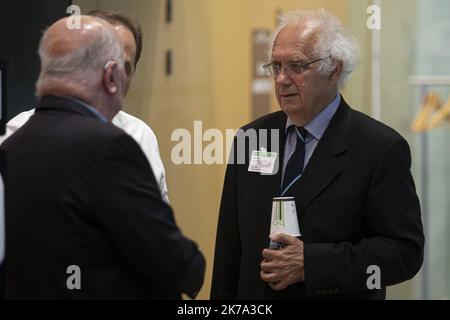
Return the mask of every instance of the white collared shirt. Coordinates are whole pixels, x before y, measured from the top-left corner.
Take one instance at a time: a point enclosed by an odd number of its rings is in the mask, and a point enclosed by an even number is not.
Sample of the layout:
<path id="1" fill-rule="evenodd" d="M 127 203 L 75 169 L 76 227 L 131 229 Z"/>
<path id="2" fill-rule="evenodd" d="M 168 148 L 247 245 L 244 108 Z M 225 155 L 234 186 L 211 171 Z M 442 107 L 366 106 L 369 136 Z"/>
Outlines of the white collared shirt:
<path id="1" fill-rule="evenodd" d="M 139 144 L 153 171 L 163 199 L 168 203 L 169 202 L 167 185 L 165 177 L 165 170 L 160 156 L 157 139 L 151 128 L 143 121 L 123 111 L 121 111 L 113 118 L 112 123 L 127 133 Z M 36 109 L 32 109 L 21 113 L 12 119 L 7 123 L 5 135 L 0 137 L 0 145 L 4 141 L 17 130 L 25 124 L 34 113 Z"/>

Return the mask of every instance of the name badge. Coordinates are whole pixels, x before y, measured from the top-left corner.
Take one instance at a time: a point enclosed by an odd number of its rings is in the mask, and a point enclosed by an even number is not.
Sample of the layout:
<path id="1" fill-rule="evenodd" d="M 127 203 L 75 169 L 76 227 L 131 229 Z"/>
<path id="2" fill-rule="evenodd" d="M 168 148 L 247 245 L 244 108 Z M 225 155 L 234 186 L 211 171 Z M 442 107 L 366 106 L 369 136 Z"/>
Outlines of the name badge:
<path id="1" fill-rule="evenodd" d="M 277 156 L 277 152 L 257 151 L 256 150 L 252 152 L 252 155 L 248 170 L 250 172 L 255 172 L 263 174 L 273 174 L 274 169 Z"/>

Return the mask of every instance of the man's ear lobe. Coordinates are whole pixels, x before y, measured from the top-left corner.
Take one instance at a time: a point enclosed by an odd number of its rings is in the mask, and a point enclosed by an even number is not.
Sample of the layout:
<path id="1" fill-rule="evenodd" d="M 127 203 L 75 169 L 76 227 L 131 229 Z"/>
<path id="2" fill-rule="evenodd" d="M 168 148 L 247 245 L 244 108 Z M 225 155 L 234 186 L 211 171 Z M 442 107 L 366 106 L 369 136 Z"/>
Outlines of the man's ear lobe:
<path id="1" fill-rule="evenodd" d="M 116 75 L 117 67 L 117 62 L 113 61 L 109 61 L 105 66 L 103 74 L 103 84 L 105 88 L 105 89 L 108 93 L 113 95 L 113 94 L 117 93 L 118 89 L 117 82 L 117 73 Z"/>

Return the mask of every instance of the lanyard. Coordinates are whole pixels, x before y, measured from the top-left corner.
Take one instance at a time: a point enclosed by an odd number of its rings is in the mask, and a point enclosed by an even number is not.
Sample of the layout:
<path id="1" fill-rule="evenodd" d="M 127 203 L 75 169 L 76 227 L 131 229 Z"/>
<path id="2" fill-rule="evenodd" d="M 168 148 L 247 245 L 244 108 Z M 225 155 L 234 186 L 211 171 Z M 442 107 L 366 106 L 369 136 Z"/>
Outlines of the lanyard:
<path id="1" fill-rule="evenodd" d="M 289 190 L 291 186 L 301 178 L 302 174 L 302 173 L 300 174 L 294 178 L 288 186 L 283 190 L 282 191 L 280 196 L 283 197 L 288 190 Z"/>

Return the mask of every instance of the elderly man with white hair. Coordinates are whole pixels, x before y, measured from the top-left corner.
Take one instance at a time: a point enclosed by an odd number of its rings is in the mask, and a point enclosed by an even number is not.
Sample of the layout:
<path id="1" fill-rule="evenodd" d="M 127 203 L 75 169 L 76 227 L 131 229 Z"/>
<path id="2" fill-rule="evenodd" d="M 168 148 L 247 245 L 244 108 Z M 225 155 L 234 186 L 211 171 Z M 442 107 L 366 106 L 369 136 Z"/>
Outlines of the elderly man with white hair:
<path id="1" fill-rule="evenodd" d="M 219 216 L 211 294 L 211 299 L 285 299 L 322 298 L 385 299 L 386 287 L 408 280 L 418 272 L 423 261 L 424 239 L 419 202 L 410 171 L 411 161 L 410 150 L 406 141 L 394 130 L 349 107 L 340 92 L 357 64 L 358 49 L 354 39 L 345 30 L 337 18 L 323 10 L 294 12 L 284 15 L 273 34 L 266 71 L 274 80 L 277 100 L 282 110 L 265 116 L 243 127 L 244 132 L 251 130 L 273 130 L 279 133 L 280 140 L 271 144 L 258 140 L 258 149 L 251 149 L 251 143 L 243 143 L 236 136 L 232 161 L 227 167 Z M 281 198 L 295 204 L 296 212 L 293 216 L 299 227 L 298 235 L 281 232 L 270 233 L 272 223 L 278 223 L 278 227 L 285 225 L 287 212 L 280 210 L 275 220 L 271 220 L 273 198 Z M 241 152 L 245 152 L 246 163 L 240 164 L 236 160 Z"/>

